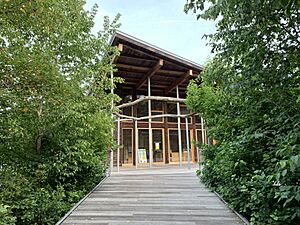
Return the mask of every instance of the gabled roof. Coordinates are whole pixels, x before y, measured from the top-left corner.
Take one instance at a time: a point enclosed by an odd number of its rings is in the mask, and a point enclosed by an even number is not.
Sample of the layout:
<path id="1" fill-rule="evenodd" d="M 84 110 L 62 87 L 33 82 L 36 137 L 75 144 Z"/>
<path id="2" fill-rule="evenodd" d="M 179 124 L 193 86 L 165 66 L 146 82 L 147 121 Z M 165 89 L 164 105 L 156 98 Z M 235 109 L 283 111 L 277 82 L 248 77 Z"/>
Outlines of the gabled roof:
<path id="1" fill-rule="evenodd" d="M 189 66 L 197 71 L 201 71 L 203 70 L 203 66 L 199 64 L 187 59 L 182 57 L 163 49 L 146 42 L 130 35 L 125 33 L 118 30 L 112 35 L 110 42 L 111 45 L 116 45 L 119 43 L 131 43 L 131 44 L 144 49 L 150 52 L 151 52 L 159 58 L 167 58 L 180 64 L 184 64 L 187 66 Z"/>
<path id="2" fill-rule="evenodd" d="M 116 57 L 113 63 L 117 66 L 117 72 L 113 75 L 115 76 L 124 78 L 125 82 L 118 85 L 118 88 L 125 89 L 134 89 L 140 91 L 147 91 L 147 78 L 151 76 L 151 92 L 163 93 L 167 95 L 173 96 L 175 91 L 176 86 L 178 86 L 181 93 L 185 93 L 188 84 L 190 80 L 198 76 L 199 73 L 203 70 L 202 66 L 189 60 L 150 44 L 120 31 L 117 31 L 111 38 L 110 44 L 119 48 L 120 52 L 120 56 Z"/>

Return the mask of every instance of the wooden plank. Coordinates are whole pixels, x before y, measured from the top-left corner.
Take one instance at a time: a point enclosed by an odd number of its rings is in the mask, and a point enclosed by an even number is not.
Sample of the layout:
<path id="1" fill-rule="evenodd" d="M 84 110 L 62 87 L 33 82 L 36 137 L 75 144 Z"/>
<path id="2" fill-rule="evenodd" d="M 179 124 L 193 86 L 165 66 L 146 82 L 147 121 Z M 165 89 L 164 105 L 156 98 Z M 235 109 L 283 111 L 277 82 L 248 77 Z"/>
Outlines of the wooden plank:
<path id="1" fill-rule="evenodd" d="M 146 83 L 147 79 L 152 77 L 163 65 L 163 61 L 162 59 L 158 59 L 160 60 L 146 73 L 136 86 L 136 89 L 139 89 L 142 85 Z"/>
<path id="2" fill-rule="evenodd" d="M 175 81 L 168 87 L 165 89 L 165 93 L 168 93 L 173 90 L 177 86 L 181 84 L 190 76 L 192 76 L 193 73 L 192 70 L 190 70 L 186 72 L 182 77 Z"/>
<path id="3" fill-rule="evenodd" d="M 149 169 L 142 168 L 138 169 L 130 168 L 121 168 L 120 173 L 114 173 L 100 186 L 95 189 L 62 223 L 65 225 L 77 224 L 81 225 L 86 224 L 104 224 L 108 225 L 135 224 L 152 225 L 156 224 L 167 225 L 193 225 L 197 224 L 206 225 L 240 225 L 244 224 L 231 210 L 227 208 L 221 200 L 201 183 L 195 173 L 197 166 L 198 165 L 194 164 L 191 171 L 184 168 L 180 169 L 176 166 L 171 166 Z"/>

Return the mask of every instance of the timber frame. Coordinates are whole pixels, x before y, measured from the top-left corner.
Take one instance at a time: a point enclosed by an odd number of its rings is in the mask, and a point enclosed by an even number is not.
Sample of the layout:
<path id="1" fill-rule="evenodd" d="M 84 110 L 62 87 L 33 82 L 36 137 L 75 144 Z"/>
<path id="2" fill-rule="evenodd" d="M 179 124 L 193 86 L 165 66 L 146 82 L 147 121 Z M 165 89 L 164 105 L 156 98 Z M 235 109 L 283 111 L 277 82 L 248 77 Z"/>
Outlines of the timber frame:
<path id="1" fill-rule="evenodd" d="M 124 149 L 120 152 L 124 142 L 122 132 L 123 129 L 132 129 L 132 144 L 129 148 L 132 155 L 132 165 L 139 166 L 139 129 L 147 129 L 148 139 L 147 163 L 151 168 L 154 163 L 153 161 L 156 148 L 160 148 L 160 155 L 163 155 L 163 164 L 170 163 L 171 155 L 169 130 L 173 129 L 177 129 L 177 139 L 178 143 L 176 153 L 172 154 L 178 156 L 178 164 L 182 167 L 183 161 L 187 161 L 188 167 L 190 167 L 190 161 L 199 161 L 200 157 L 199 148 L 192 140 L 196 140 L 197 135 L 196 130 L 202 129 L 202 143 L 208 143 L 203 137 L 206 137 L 203 119 L 201 117 L 201 123 L 196 122 L 197 115 L 187 110 L 184 104 L 186 96 L 186 91 L 189 81 L 197 77 L 203 70 L 202 66 L 191 61 L 164 50 L 131 36 L 122 32 L 118 31 L 111 38 L 110 44 L 118 48 L 120 55 L 114 58 L 112 62 L 115 66 L 117 70 L 111 76 L 111 80 L 114 77 L 120 77 L 124 79 L 123 83 L 117 84 L 112 93 L 118 94 L 122 100 L 117 106 L 119 112 L 114 114 L 116 125 L 116 137 L 118 146 L 116 151 L 111 151 L 110 157 L 111 169 L 113 164 L 117 166 L 117 171 L 123 165 Z M 163 143 L 158 144 L 153 149 L 153 130 L 158 130 L 162 130 L 160 139 Z M 183 144 L 185 144 L 185 149 L 183 155 Z M 160 109 L 153 109 L 154 105 Z M 185 134 L 182 134 L 181 130 L 185 130 Z M 187 160 L 183 159 L 187 154 Z"/>

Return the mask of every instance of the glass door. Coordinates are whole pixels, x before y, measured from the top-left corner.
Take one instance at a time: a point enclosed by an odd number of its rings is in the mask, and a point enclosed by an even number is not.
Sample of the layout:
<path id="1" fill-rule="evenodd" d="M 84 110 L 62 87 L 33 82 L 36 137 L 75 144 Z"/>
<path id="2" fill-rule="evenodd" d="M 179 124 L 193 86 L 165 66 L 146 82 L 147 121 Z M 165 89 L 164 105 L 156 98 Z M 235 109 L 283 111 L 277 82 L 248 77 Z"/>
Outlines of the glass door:
<path id="1" fill-rule="evenodd" d="M 138 164 L 145 164 L 149 163 L 149 133 L 148 129 L 138 129 Z"/>
<path id="2" fill-rule="evenodd" d="M 132 129 L 123 129 L 123 152 L 122 150 L 123 158 L 123 163 L 126 164 L 132 164 L 132 146 L 133 148 L 132 143 L 133 139 L 132 138 Z"/>
<path id="3" fill-rule="evenodd" d="M 163 134 L 163 130 L 161 129 L 154 129 L 152 130 L 153 142 L 153 161 L 154 163 L 159 162 L 164 162 L 164 149 Z"/>
<path id="4" fill-rule="evenodd" d="M 170 162 L 179 162 L 180 160 L 179 148 L 178 137 L 178 130 L 176 129 L 169 129 L 169 146 Z M 187 161 L 188 159 L 187 143 L 186 134 L 186 130 L 181 130 L 181 139 L 182 157 L 182 161 Z M 189 137 L 190 151 L 191 149 L 190 131 L 190 129 L 188 132 L 189 136 Z"/>

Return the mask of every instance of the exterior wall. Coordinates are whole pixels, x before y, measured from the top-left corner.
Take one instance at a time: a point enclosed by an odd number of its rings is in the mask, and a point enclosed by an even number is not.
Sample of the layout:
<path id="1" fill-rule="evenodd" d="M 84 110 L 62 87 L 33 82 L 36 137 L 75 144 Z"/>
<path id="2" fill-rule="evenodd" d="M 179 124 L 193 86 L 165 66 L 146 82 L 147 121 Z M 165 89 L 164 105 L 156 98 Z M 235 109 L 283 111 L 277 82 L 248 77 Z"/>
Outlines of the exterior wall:
<path id="1" fill-rule="evenodd" d="M 135 165 L 136 160 L 135 157 L 136 156 L 135 149 L 136 149 L 135 142 L 135 133 L 134 122 L 130 121 L 121 122 L 120 130 L 120 141 L 121 145 L 120 150 L 120 166 Z M 177 122 L 168 122 L 165 117 L 163 122 L 151 122 L 152 130 L 158 130 L 158 129 L 162 131 L 163 146 L 163 162 L 152 162 L 155 164 L 160 164 L 179 163 L 179 158 L 176 160 L 173 159 L 173 163 L 170 157 L 171 150 L 170 147 L 170 141 L 169 132 L 173 130 L 178 130 Z M 196 142 L 201 142 L 201 137 L 199 137 L 199 132 L 201 133 L 202 128 L 200 123 L 195 123 L 195 117 L 193 116 L 190 123 L 188 124 L 190 148 L 191 162 L 198 162 L 198 147 Z M 129 141 L 123 137 L 124 130 L 130 130 L 132 135 L 131 140 L 131 147 L 132 149 L 131 160 L 124 160 L 128 154 L 124 153 L 124 143 Z M 142 130 L 149 131 L 149 125 L 148 121 L 138 121 L 137 127 L 139 131 Z M 185 130 L 186 126 L 185 123 L 181 123 L 180 127 L 183 132 L 181 139 L 185 139 L 185 134 L 186 136 Z M 118 164 L 117 163 L 117 155 L 115 150 L 114 153 L 114 165 Z M 183 162 L 187 161 L 187 153 L 183 151 Z M 207 142 L 205 136 L 205 144 Z M 178 142 L 178 137 L 176 141 Z M 155 147 L 153 145 L 153 150 Z"/>

